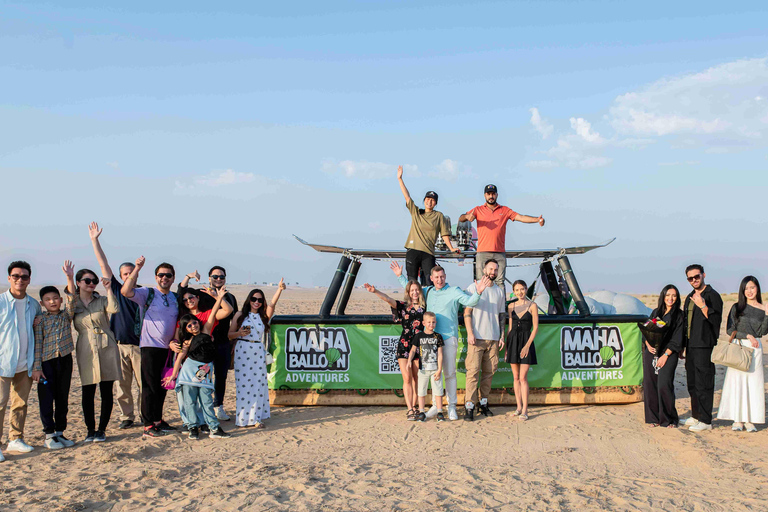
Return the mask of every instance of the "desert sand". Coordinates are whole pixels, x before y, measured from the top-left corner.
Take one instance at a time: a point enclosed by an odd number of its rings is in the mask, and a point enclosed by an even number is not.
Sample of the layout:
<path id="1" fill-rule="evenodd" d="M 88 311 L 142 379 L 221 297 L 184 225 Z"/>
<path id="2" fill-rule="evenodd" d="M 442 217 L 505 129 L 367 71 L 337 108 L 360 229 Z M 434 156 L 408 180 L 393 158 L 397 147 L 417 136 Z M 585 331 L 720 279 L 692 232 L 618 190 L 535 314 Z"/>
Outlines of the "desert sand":
<path id="1" fill-rule="evenodd" d="M 531 418 L 526 423 L 511 417 L 512 408 L 496 407 L 495 416 L 470 422 L 405 422 L 405 407 L 275 407 L 265 430 L 235 428 L 232 421 L 221 423 L 233 438 L 192 441 L 179 432 L 159 439 L 142 439 L 140 427 L 118 431 L 118 412 L 115 406 L 106 443 L 84 445 L 85 430 L 81 413 L 79 381 L 75 373 L 70 402 L 68 436 L 78 442 L 75 447 L 51 452 L 44 448 L 35 387 L 32 391 L 25 437 L 36 449 L 28 454 L 5 453 L 8 460 L 0 465 L 0 509 L 25 511 L 128 510 L 486 510 L 768 510 L 768 443 L 763 425 L 753 434 L 732 432 L 728 423 L 715 420 L 713 431 L 697 434 L 681 429 L 649 428 L 643 422 L 643 404 L 531 407 Z M 278 314 L 318 312 L 325 290 L 287 289 L 278 307 Z M 387 313 L 387 306 L 362 290 L 355 290 L 347 313 Z M 690 405 L 682 364 L 677 373 L 678 412 L 686 418 Z M 166 417 L 174 426 L 180 423 L 175 397 L 171 394 L 166 401 Z M 234 377 L 231 372 L 225 405 L 230 413 L 234 408 Z M 715 403 L 717 407 L 724 371 L 718 367 Z M 241 302 L 247 287 L 232 287 Z M 275 288 L 264 288 L 269 297 Z"/>

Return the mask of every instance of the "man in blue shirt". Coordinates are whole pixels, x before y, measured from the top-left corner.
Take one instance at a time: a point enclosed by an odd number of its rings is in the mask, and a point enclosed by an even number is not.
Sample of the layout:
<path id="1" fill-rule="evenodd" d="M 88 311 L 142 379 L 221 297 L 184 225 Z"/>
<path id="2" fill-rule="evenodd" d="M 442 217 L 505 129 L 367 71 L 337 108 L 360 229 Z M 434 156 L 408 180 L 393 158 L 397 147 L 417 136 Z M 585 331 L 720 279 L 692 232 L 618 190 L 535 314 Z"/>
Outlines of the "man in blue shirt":
<path id="1" fill-rule="evenodd" d="M 445 381 L 445 390 L 448 397 L 448 414 L 450 420 L 458 420 L 457 407 L 457 388 L 456 369 L 458 346 L 458 314 L 459 306 L 472 307 L 477 304 L 483 291 L 487 287 L 491 285 L 491 280 L 485 275 L 480 281 L 476 281 L 476 292 L 470 295 L 458 287 L 449 286 L 446 282 L 446 275 L 444 270 L 441 266 L 437 265 L 432 268 L 430 275 L 433 286 L 428 286 L 423 289 L 427 303 L 427 310 L 436 314 L 437 324 L 435 329 L 444 339 L 442 368 Z M 394 261 L 390 266 L 401 284 L 404 288 L 408 283 L 407 278 L 402 275 L 402 267 Z M 426 414 L 428 418 L 435 416 L 438 411 L 434 405 Z"/>
<path id="2" fill-rule="evenodd" d="M 3 431 L 6 407 L 10 399 L 10 421 L 9 440 L 6 451 L 26 453 L 32 451 L 33 447 L 24 442 L 23 433 L 27 412 L 27 402 L 32 385 L 35 346 L 33 323 L 36 316 L 41 314 L 40 304 L 28 296 L 26 291 L 31 279 L 31 267 L 26 261 L 15 261 L 8 266 L 8 281 L 10 286 L 8 291 L 0 295 L 0 439 Z M 0 461 L 6 460 L 0 451 Z"/>

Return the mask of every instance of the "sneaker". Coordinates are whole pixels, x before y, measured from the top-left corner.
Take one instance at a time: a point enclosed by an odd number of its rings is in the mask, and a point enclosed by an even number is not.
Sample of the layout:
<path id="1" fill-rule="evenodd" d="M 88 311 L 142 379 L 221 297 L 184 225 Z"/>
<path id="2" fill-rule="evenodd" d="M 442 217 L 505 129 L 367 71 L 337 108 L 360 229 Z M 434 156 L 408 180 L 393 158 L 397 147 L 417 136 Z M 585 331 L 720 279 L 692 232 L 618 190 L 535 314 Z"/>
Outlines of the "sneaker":
<path id="1" fill-rule="evenodd" d="M 477 411 L 487 417 L 491 417 L 495 415 L 493 413 L 490 409 L 487 404 L 484 404 L 480 403 Z"/>
<path id="2" fill-rule="evenodd" d="M 0 451 L 0 462 L 4 462 L 5 460 L 5 458 L 1 450 Z"/>
<path id="3" fill-rule="evenodd" d="M 127 429 L 133 426 L 134 422 L 133 420 L 123 420 L 119 425 L 118 429 Z"/>
<path id="4" fill-rule="evenodd" d="M 158 428 L 154 425 L 152 425 L 144 428 L 143 437 L 150 437 L 155 438 L 164 436 L 164 432 Z"/>
<path id="5" fill-rule="evenodd" d="M 210 439 L 211 438 L 228 438 L 232 435 L 226 432 L 220 427 L 219 427 L 214 431 L 209 434 Z"/>
<path id="6" fill-rule="evenodd" d="M 189 426 L 187 424 L 183 424 L 181 428 L 180 429 L 181 432 L 188 432 L 189 430 Z"/>
<path id="7" fill-rule="evenodd" d="M 732 426 L 732 430 L 735 431 L 742 431 L 744 430 L 744 426 L 743 423 L 738 422 L 734 422 Z"/>
<path id="8" fill-rule="evenodd" d="M 95 433 L 94 431 L 89 431 L 85 439 L 84 438 L 84 442 L 92 442 L 94 441 Z"/>
<path id="9" fill-rule="evenodd" d="M 55 435 L 50 437 L 46 437 L 44 444 L 45 447 L 52 450 L 61 449 L 65 447 L 59 440 Z"/>
<path id="10" fill-rule="evenodd" d="M 465 408 L 465 412 L 464 419 L 466 421 L 474 421 L 474 408 Z"/>
<path id="11" fill-rule="evenodd" d="M 27 444 L 22 438 L 19 438 L 8 442 L 7 446 L 6 451 L 10 451 L 22 453 L 27 453 L 33 451 L 35 448 Z"/>
<path id="12" fill-rule="evenodd" d="M 683 426 L 689 427 L 695 425 L 697 421 L 694 417 L 690 417 L 683 421 L 680 421 L 680 425 Z"/>
<path id="13" fill-rule="evenodd" d="M 438 413 L 439 412 L 436 406 L 432 405 L 429 410 L 425 413 L 426 419 L 430 419 L 435 417 Z"/>
<path id="14" fill-rule="evenodd" d="M 64 447 L 70 447 L 74 446 L 75 442 L 70 440 L 63 435 L 63 433 L 57 433 L 55 437 L 57 438 L 60 443 L 64 445 Z"/>
<path id="15" fill-rule="evenodd" d="M 178 429 L 175 427 L 171 426 L 166 422 L 162 419 L 156 426 L 158 429 L 165 433 L 172 432 L 176 432 Z"/>
<path id="16" fill-rule="evenodd" d="M 230 416 L 225 412 L 223 405 L 222 405 L 217 408 L 216 409 L 216 417 L 221 421 L 228 421 L 230 420 Z"/>
<path id="17" fill-rule="evenodd" d="M 699 432 L 708 430 L 712 430 L 712 425 L 697 421 L 694 425 L 690 426 L 688 430 L 691 431 L 695 432 Z"/>
<path id="18" fill-rule="evenodd" d="M 755 425 L 751 423 L 748 422 L 745 424 L 746 428 L 746 432 L 757 432 L 757 429 Z"/>
<path id="19" fill-rule="evenodd" d="M 417 421 L 421 422 L 425 422 L 426 420 L 426 414 L 423 412 L 419 412 L 417 417 Z"/>
<path id="20" fill-rule="evenodd" d="M 209 426 L 206 424 L 204 424 L 199 427 L 200 432 L 207 433 L 211 432 L 210 431 Z"/>
<path id="21" fill-rule="evenodd" d="M 106 436 L 104 432 L 102 431 L 96 431 L 93 437 L 93 442 L 102 442 L 106 441 Z"/>
<path id="22" fill-rule="evenodd" d="M 436 416 L 436 420 L 439 422 L 445 421 L 445 418 L 442 412 L 438 412 Z"/>
<path id="23" fill-rule="evenodd" d="M 189 429 L 189 433 L 188 438 L 194 440 L 199 440 L 199 430 L 197 427 L 193 427 Z"/>
<path id="24" fill-rule="evenodd" d="M 455 405 L 449 405 L 448 410 L 448 416 L 449 420 L 454 421 L 458 420 L 458 416 L 457 412 L 456 407 Z"/>

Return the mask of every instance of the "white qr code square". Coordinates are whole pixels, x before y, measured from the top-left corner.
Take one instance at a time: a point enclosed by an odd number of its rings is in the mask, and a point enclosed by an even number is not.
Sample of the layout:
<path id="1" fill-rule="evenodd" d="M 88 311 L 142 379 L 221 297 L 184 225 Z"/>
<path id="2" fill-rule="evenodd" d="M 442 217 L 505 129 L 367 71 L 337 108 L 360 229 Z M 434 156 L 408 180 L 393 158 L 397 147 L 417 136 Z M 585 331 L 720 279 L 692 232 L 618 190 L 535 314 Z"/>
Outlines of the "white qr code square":
<path id="1" fill-rule="evenodd" d="M 399 374 L 400 370 L 397 358 L 397 345 L 399 341 L 399 336 L 379 336 L 379 374 Z"/>

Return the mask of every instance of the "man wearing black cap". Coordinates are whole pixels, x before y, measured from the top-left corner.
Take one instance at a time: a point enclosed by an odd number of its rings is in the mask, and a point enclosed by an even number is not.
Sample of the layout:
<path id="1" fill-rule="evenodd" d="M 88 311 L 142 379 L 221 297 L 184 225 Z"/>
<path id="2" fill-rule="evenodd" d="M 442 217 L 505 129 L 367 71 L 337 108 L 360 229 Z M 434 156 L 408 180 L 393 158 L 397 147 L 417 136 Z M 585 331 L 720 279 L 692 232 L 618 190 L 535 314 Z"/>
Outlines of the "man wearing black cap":
<path id="1" fill-rule="evenodd" d="M 505 287 L 506 256 L 505 239 L 507 221 L 517 221 L 525 223 L 537 223 L 542 227 L 545 222 L 542 216 L 535 217 L 519 214 L 507 207 L 497 204 L 498 191 L 495 185 L 489 184 L 484 189 L 486 204 L 476 207 L 459 217 L 459 222 L 467 221 L 471 222 L 477 220 L 478 242 L 475 271 L 477 280 L 483 277 L 483 269 L 486 262 L 492 259 L 498 263 L 499 269 L 495 282 L 503 291 Z"/>
<path id="2" fill-rule="evenodd" d="M 420 209 L 415 205 L 403 180 L 403 167 L 399 165 L 397 173 L 399 184 L 412 218 L 412 223 L 408 238 L 404 246 L 407 250 L 406 255 L 406 271 L 408 280 L 417 280 L 421 268 L 421 284 L 424 286 L 432 284 L 429 276 L 432 269 L 435 265 L 434 249 L 437 236 L 441 235 L 449 250 L 453 252 L 460 252 L 460 249 L 453 247 L 450 238 L 450 225 L 447 218 L 439 211 L 434 210 L 438 200 L 438 195 L 433 191 L 428 191 L 424 198 L 424 209 Z"/>

